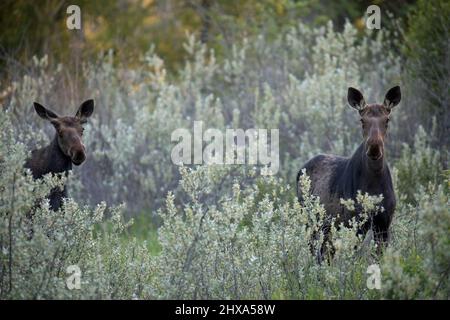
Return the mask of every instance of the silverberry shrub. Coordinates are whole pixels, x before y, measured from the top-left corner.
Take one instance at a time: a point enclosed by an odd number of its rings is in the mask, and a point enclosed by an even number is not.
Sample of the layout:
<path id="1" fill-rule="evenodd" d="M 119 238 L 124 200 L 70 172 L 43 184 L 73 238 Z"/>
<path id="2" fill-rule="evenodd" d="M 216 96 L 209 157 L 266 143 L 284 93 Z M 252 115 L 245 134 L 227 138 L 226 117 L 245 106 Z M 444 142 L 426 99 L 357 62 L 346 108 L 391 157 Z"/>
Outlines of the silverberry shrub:
<path id="1" fill-rule="evenodd" d="M 11 97 L 4 103 L 0 118 L 0 298 L 149 299 L 171 298 L 212 299 L 296 299 L 449 298 L 450 230 L 448 165 L 439 160 L 449 149 L 436 147 L 434 132 L 410 120 L 418 100 L 397 49 L 401 32 L 389 30 L 367 31 L 363 38 L 350 23 L 339 33 L 332 26 L 312 27 L 301 24 L 268 41 L 263 35 L 233 44 L 229 54 L 219 61 L 213 52 L 190 35 L 185 44 L 187 59 L 173 77 L 166 72 L 163 59 L 150 50 L 143 58 L 140 69 L 128 69 L 116 63 L 112 55 L 84 64 L 81 89 L 64 77 L 64 65 L 51 69 L 46 58 L 35 58 L 28 74 L 17 76 L 11 85 Z M 331 231 L 335 256 L 326 263 L 318 264 L 314 253 L 321 241 L 311 242 L 312 235 L 326 219 L 321 201 L 309 193 L 309 177 L 302 177 L 302 187 L 307 199 L 302 206 L 295 200 L 295 174 L 306 160 L 318 153 L 351 154 L 362 140 L 357 115 L 345 104 L 347 86 L 361 87 L 368 101 L 378 101 L 391 84 L 401 84 L 406 100 L 393 112 L 387 145 L 398 201 L 389 248 L 380 257 L 370 234 L 363 238 L 355 236 L 359 221 L 353 221 L 351 228 L 334 227 Z M 204 128 L 260 128 L 280 130 L 280 170 L 276 176 L 261 176 L 260 167 L 248 165 L 177 166 L 171 162 L 171 133 L 178 128 L 192 129 L 194 121 L 204 121 Z M 89 158 L 64 181 L 50 176 L 34 182 L 22 165 L 31 149 L 45 144 L 52 136 L 51 128 L 37 118 L 31 108 L 33 101 L 39 100 L 61 114 L 73 113 L 80 96 L 95 98 L 95 113 L 86 127 L 84 140 Z M 126 232 L 133 220 L 124 221 L 142 212 L 158 224 L 158 252 L 149 252 L 147 242 Z M 44 197 L 50 189 L 68 182 L 70 197 L 59 212 L 50 211 Z M 380 197 L 360 194 L 356 200 L 367 216 L 380 204 Z M 381 289 L 368 289 L 368 266 L 377 264 L 381 272 Z M 67 282 L 71 275 L 67 268 L 76 264 L 81 270 L 80 289 L 68 289 Z M 33 211 L 33 237 L 29 237 L 30 226 L 26 216 Z M 349 208 L 356 206 L 354 201 L 342 199 Z"/>

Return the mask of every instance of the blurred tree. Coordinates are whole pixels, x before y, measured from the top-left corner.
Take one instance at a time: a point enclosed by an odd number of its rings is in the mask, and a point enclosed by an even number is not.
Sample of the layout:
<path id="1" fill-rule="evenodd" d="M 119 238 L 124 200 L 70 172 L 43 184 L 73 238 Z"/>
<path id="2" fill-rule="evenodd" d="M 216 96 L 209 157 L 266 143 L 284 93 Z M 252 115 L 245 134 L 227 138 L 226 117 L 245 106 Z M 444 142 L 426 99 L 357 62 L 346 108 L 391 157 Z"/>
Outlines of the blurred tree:
<path id="1" fill-rule="evenodd" d="M 0 3 L 0 19 L 1 23 L 0 36 L 0 52 L 3 59 L 14 60 L 19 60 L 29 58 L 33 55 L 42 55 L 50 52 L 63 55 L 67 53 L 67 48 L 60 47 L 62 43 L 67 43 L 68 39 L 68 34 L 65 30 L 65 24 L 62 24 L 65 12 L 65 7 L 66 1 L 56 0 L 37 1 L 15 0 L 5 0 Z"/>
<path id="2" fill-rule="evenodd" d="M 163 57 L 169 70 L 176 70 L 185 53 L 183 48 L 186 32 L 195 33 L 219 55 L 230 48 L 235 41 L 261 33 L 270 38 L 302 20 L 317 25 L 333 20 L 338 28 L 342 28 L 346 18 L 362 28 L 361 20 L 370 4 L 378 4 L 384 12 L 388 10 L 399 16 L 405 15 L 408 7 L 415 0 L 376 1 L 360 0 L 356 1 L 298 0 L 104 0 L 97 1 L 79 0 L 44 0 L 40 1 L 18 0 L 3 0 L 0 4 L 0 64 L 10 61 L 25 63 L 34 55 L 41 56 L 48 53 L 50 62 L 66 62 L 77 71 L 82 60 L 112 49 L 117 60 L 131 66 L 139 62 L 139 58 L 154 43 L 158 54 Z M 66 26 L 67 15 L 66 10 L 71 3 L 81 7 L 82 23 L 82 30 L 68 30 Z"/>
<path id="3" fill-rule="evenodd" d="M 445 0 L 440 0 L 430 1 L 420 0 L 412 13 L 409 17 L 409 30 L 406 37 L 405 53 L 409 60 L 410 66 L 407 70 L 411 70 L 412 75 L 418 82 L 418 90 L 422 91 L 420 105 L 418 106 L 419 116 L 420 120 L 430 128 L 434 117 L 437 125 L 436 128 L 437 145 L 445 147 L 448 152 L 450 146 L 450 110 L 449 101 L 450 65 L 450 25 L 449 21 L 450 13 L 450 2 Z M 448 153 L 443 152 L 444 162 L 448 161 L 447 160 Z"/>

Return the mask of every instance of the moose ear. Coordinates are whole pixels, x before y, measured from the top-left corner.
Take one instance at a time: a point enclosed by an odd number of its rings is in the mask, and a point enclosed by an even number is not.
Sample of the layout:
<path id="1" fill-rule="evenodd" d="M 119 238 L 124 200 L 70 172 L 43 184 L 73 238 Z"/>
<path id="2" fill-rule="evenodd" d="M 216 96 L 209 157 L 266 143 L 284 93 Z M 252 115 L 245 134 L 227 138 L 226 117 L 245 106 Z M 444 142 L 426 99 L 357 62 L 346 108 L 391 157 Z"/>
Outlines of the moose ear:
<path id="1" fill-rule="evenodd" d="M 349 105 L 359 111 L 361 111 L 366 105 L 366 103 L 362 94 L 360 91 L 352 87 L 348 87 L 348 93 L 347 97 Z"/>
<path id="2" fill-rule="evenodd" d="M 91 116 L 94 110 L 94 100 L 90 99 L 88 100 L 87 100 L 81 104 L 76 114 L 76 117 L 79 118 L 82 123 L 86 122 L 87 118 Z"/>
<path id="3" fill-rule="evenodd" d="M 58 119 L 58 115 L 53 112 L 52 111 L 47 109 L 43 106 L 40 104 L 36 102 L 34 102 L 34 108 L 37 114 L 42 118 L 49 121 L 54 120 Z"/>
<path id="4" fill-rule="evenodd" d="M 396 87 L 391 88 L 386 94 L 383 104 L 388 110 L 389 110 L 398 105 L 401 99 L 401 91 L 399 86 L 394 86 Z"/>

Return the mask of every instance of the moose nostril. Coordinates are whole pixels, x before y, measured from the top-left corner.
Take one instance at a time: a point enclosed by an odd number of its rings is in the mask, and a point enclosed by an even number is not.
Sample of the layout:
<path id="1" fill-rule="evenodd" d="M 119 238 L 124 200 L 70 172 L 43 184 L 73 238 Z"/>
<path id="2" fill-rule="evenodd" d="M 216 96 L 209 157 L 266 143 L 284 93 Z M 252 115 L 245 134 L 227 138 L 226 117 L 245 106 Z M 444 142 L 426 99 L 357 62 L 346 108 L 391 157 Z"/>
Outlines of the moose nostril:
<path id="1" fill-rule="evenodd" d="M 78 151 L 80 152 L 73 153 L 75 154 L 72 157 L 72 161 L 76 164 L 81 164 L 85 159 L 85 154 L 86 153 Z"/>
<path id="2" fill-rule="evenodd" d="M 369 147 L 366 154 L 367 154 L 367 156 L 374 160 L 377 160 L 381 158 L 383 153 L 382 150 L 382 148 L 378 145 L 372 145 L 374 146 L 369 146 Z"/>

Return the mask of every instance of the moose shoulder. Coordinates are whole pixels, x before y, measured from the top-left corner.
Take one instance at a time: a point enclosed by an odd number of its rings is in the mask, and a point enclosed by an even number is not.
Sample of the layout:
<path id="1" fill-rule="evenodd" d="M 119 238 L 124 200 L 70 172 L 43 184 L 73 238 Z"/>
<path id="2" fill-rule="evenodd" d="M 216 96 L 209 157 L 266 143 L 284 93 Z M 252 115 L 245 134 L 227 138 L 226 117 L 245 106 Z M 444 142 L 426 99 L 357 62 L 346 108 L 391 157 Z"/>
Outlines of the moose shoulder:
<path id="1" fill-rule="evenodd" d="M 359 112 L 362 129 L 363 141 L 350 158 L 332 155 L 319 155 L 309 160 L 299 172 L 297 176 L 297 192 L 299 201 L 302 202 L 302 195 L 299 186 L 299 180 L 304 168 L 311 181 L 312 193 L 319 197 L 325 208 L 328 218 L 335 217 L 337 222 L 347 226 L 350 219 L 356 215 L 360 216 L 360 212 L 350 212 L 340 203 L 340 199 L 355 199 L 358 191 L 372 195 L 384 195 L 382 204 L 384 211 L 378 212 L 358 230 L 358 234 L 365 234 L 372 228 L 375 240 L 380 248 L 387 244 L 390 224 L 394 213 L 396 202 L 390 171 L 385 156 L 385 141 L 391 110 L 400 102 L 401 96 L 400 87 L 396 86 L 387 91 L 383 104 L 366 104 L 361 92 L 353 88 L 348 89 L 348 103 Z M 326 226 L 323 231 L 326 239 L 330 228 Z"/>
<path id="2" fill-rule="evenodd" d="M 85 147 L 82 142 L 83 128 L 82 126 L 92 114 L 94 109 L 94 100 L 87 100 L 81 104 L 75 116 L 67 116 L 61 117 L 38 103 L 34 102 L 34 108 L 37 114 L 42 118 L 49 121 L 54 127 L 56 132 L 54 137 L 50 144 L 43 148 L 32 151 L 31 156 L 25 163 L 25 167 L 30 169 L 34 179 L 38 179 L 49 173 L 67 175 L 68 171 L 72 169 L 72 164 L 79 165 L 84 162 L 86 155 Z M 50 208 L 55 211 L 61 207 L 63 198 L 67 197 L 66 187 L 62 190 L 56 188 L 52 190 L 48 197 L 50 202 Z"/>

